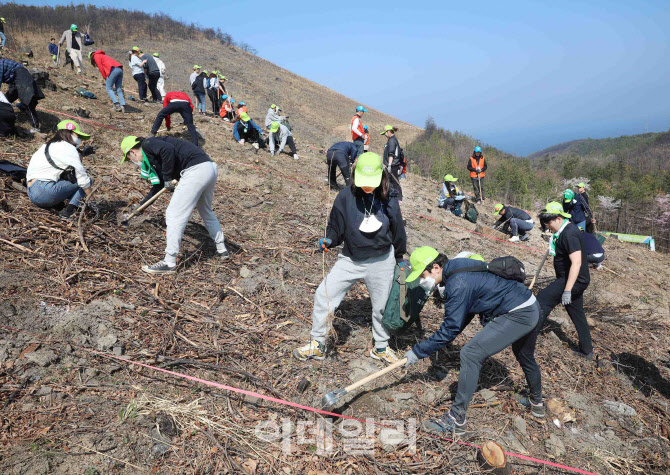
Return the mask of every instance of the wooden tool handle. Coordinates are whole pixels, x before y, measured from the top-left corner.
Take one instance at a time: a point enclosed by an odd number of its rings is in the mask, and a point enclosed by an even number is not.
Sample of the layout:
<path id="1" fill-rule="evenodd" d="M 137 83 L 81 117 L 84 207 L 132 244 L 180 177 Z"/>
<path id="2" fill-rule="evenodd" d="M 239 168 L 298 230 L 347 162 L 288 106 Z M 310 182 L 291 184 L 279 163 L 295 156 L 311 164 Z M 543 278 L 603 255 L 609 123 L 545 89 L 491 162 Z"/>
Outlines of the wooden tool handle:
<path id="1" fill-rule="evenodd" d="M 372 381 L 406 364 L 408 358 L 404 358 L 392 364 L 383 369 L 364 378 L 344 388 L 347 393 L 351 392 L 359 387 L 364 385 L 371 381 Z"/>
<path id="2" fill-rule="evenodd" d="M 136 216 L 158 199 L 159 197 L 167 191 L 167 188 L 164 188 L 159 191 L 152 197 L 142 205 L 138 207 L 135 211 L 128 216 L 128 220 L 129 219 Z"/>
<path id="3" fill-rule="evenodd" d="M 536 281 L 536 280 L 540 273 L 548 257 L 550 252 L 550 247 L 546 252 L 533 278 L 529 287 L 530 290 L 532 290 Z"/>

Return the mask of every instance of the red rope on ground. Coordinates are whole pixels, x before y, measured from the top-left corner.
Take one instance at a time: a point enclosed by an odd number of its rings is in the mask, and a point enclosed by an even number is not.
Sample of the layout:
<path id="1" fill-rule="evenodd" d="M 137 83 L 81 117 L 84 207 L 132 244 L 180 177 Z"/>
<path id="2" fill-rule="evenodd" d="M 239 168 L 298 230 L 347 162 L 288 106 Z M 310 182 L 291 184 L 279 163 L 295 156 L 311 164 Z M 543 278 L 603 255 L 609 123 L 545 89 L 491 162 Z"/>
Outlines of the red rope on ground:
<path id="1" fill-rule="evenodd" d="M 122 132 L 124 132 L 123 130 L 110 126 L 100 123 L 88 120 L 80 117 L 74 116 L 60 112 L 39 107 L 36 108 L 36 109 L 47 112 L 49 112 L 67 117 L 92 124 L 98 126 Z"/>
<path id="2" fill-rule="evenodd" d="M 0 324 L 0 328 L 15 332 L 22 333 L 42 339 L 47 343 L 68 343 L 73 347 L 101 357 L 107 358 L 161 372 L 173 376 L 220 389 L 234 392 L 240 394 L 249 396 L 314 413 L 366 423 L 370 422 L 377 426 L 395 428 L 383 424 L 327 411 L 281 399 L 203 379 L 150 365 L 77 345 L 61 340 L 54 340 L 35 334 Z M 598 474 L 544 460 L 510 452 L 504 452 L 508 456 L 565 470 L 585 475 L 598 475 Z M 480 449 L 480 446 L 457 440 L 452 439 L 421 431 L 427 436 L 469 447 Z"/>

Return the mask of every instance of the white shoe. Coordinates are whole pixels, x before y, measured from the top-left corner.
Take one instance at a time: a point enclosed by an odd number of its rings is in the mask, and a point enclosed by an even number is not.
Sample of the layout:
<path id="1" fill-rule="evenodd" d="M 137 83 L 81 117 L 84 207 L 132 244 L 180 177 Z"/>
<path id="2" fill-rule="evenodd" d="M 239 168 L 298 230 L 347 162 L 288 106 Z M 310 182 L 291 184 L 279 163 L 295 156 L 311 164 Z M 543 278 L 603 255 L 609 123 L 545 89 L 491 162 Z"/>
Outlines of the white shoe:
<path id="1" fill-rule="evenodd" d="M 298 160 L 299 158 L 298 154 L 294 154 L 293 157 L 294 160 Z"/>
<path id="2" fill-rule="evenodd" d="M 230 119 L 226 117 L 226 118 L 223 119 L 223 121 L 228 122 L 230 122 Z"/>
<path id="3" fill-rule="evenodd" d="M 383 351 L 379 351 L 375 348 L 370 351 L 370 357 L 374 359 L 381 360 L 392 364 L 400 360 L 400 357 L 391 349 L 388 347 Z"/>
<path id="4" fill-rule="evenodd" d="M 509 242 L 519 242 L 519 240 L 520 240 L 518 236 L 512 236 L 509 240 Z"/>
<path id="5" fill-rule="evenodd" d="M 252 144 L 253 147 L 258 150 L 259 148 L 259 144 L 256 142 Z"/>
<path id="6" fill-rule="evenodd" d="M 40 129 L 38 128 L 31 128 L 29 131 L 30 135 L 31 134 L 39 133 L 40 131 Z"/>

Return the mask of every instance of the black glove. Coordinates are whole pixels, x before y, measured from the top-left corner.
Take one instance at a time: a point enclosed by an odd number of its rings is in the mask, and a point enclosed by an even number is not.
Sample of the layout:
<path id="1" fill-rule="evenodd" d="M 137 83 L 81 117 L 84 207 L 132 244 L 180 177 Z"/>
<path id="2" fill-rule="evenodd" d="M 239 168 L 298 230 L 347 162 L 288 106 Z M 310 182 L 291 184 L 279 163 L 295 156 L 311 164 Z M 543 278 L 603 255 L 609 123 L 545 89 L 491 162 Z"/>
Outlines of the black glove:
<path id="1" fill-rule="evenodd" d="M 81 149 L 80 154 L 83 157 L 94 154 L 95 153 L 95 149 L 93 146 L 87 145 Z"/>

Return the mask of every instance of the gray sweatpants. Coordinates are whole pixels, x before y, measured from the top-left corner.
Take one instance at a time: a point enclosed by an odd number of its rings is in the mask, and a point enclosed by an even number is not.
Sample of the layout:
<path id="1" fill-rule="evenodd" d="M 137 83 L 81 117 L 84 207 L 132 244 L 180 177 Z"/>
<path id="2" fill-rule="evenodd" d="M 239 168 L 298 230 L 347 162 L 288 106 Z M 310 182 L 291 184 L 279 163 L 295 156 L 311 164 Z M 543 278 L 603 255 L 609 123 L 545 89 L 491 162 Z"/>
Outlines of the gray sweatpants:
<path id="1" fill-rule="evenodd" d="M 313 317 L 313 324 L 311 334 L 312 339 L 325 344 L 328 332 L 327 323 L 329 306 L 332 313 L 337 308 L 347 293 L 358 280 L 363 279 L 371 299 L 372 309 L 372 329 L 376 348 L 386 348 L 390 335 L 382 324 L 382 318 L 392 284 L 395 264 L 393 246 L 386 255 L 368 259 L 354 261 L 349 257 L 339 254 L 336 263 L 318 287 L 314 298 Z M 327 289 L 328 299 L 325 298 Z"/>
<path id="2" fill-rule="evenodd" d="M 457 392 L 454 402 L 450 411 L 456 420 L 461 424 L 465 419 L 467 409 L 477 387 L 482 364 L 489 357 L 498 353 L 507 347 L 513 344 L 513 350 L 526 376 L 534 401 L 541 402 L 541 376 L 539 367 L 531 354 L 529 358 L 521 358 L 518 349 L 523 346 L 525 340 L 534 329 L 539 319 L 540 313 L 539 303 L 537 301 L 530 306 L 501 315 L 488 323 L 461 349 L 460 356 L 461 364 Z"/>
<path id="3" fill-rule="evenodd" d="M 184 231 L 194 208 L 197 209 L 211 237 L 215 241 L 218 251 L 225 251 L 224 235 L 219 222 L 212 209 L 213 194 L 218 175 L 217 165 L 213 162 L 205 162 L 183 170 L 180 178 L 166 211 L 166 251 L 165 262 L 169 264 L 175 264 Z"/>

